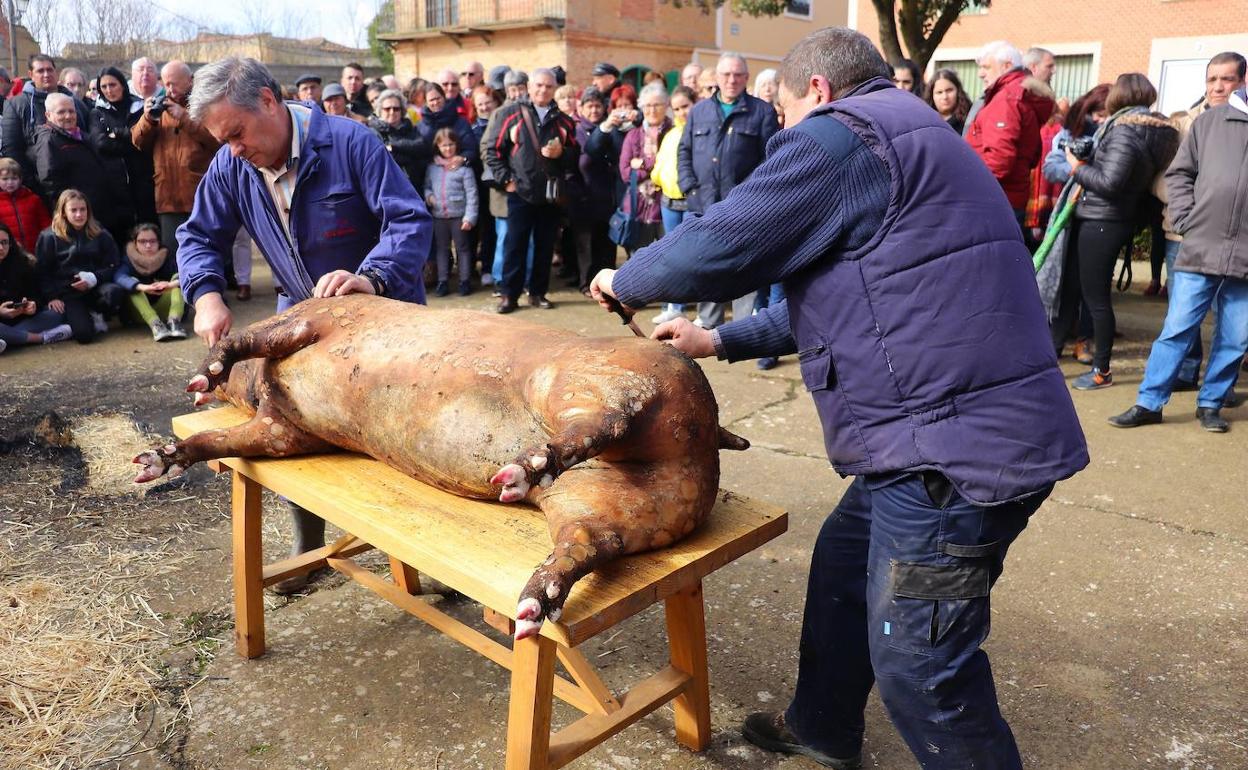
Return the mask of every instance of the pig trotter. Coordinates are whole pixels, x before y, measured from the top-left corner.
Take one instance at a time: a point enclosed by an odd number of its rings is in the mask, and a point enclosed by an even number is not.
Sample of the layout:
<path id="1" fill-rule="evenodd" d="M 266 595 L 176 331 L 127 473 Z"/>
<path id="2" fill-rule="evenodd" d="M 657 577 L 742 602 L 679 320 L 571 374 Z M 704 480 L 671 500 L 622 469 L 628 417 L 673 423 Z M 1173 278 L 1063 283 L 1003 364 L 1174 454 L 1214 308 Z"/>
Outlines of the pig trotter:
<path id="1" fill-rule="evenodd" d="M 134 458 L 133 462 L 142 466 L 133 483 L 144 483 L 168 474 L 171 479 L 180 476 L 191 463 L 177 445 L 172 444 L 142 453 Z"/>
<path id="2" fill-rule="evenodd" d="M 279 359 L 284 358 L 314 343 L 318 337 L 315 327 L 307 320 L 291 320 L 285 316 L 278 316 L 268 321 L 249 328 L 240 333 L 228 335 L 219 340 L 210 350 L 195 376 L 188 383 L 187 392 L 198 393 L 210 392 L 228 381 L 231 369 L 238 361 L 253 358 Z"/>
<path id="3" fill-rule="evenodd" d="M 547 489 L 568 469 L 596 456 L 613 441 L 618 440 L 628 429 L 628 416 L 622 412 L 606 411 L 600 424 L 588 424 L 581 422 L 570 425 L 544 446 L 531 448 L 521 453 L 512 462 L 502 467 L 491 480 L 491 484 L 504 486 L 499 498 L 502 502 L 514 502 L 525 498 L 533 488 Z"/>
<path id="4" fill-rule="evenodd" d="M 624 544 L 619 534 L 588 522 L 572 522 L 562 527 L 556 539 L 556 547 L 546 561 L 537 568 L 521 593 L 516 615 L 515 638 L 519 640 L 537 634 L 545 620 L 558 621 L 562 615 L 564 604 L 574 583 L 598 565 L 615 559 L 623 552 Z"/>

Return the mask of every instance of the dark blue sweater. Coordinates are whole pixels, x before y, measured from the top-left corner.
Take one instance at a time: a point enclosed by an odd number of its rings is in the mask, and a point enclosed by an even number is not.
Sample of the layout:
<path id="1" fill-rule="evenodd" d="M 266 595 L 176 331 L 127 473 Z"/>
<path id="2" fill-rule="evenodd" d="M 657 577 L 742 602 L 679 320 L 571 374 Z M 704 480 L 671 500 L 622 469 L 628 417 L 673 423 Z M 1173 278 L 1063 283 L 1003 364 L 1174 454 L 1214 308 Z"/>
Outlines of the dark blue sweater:
<path id="1" fill-rule="evenodd" d="M 835 141 L 825 144 L 793 129 L 779 132 L 769 141 L 766 160 L 722 202 L 712 206 L 703 217 L 691 217 L 661 240 L 636 252 L 614 276 L 613 288 L 622 303 L 633 308 L 661 300 L 679 302 L 728 301 L 761 287 L 793 277 L 831 253 L 851 251 L 865 244 L 879 229 L 888 204 L 890 185 L 887 167 L 855 133 L 835 122 Z M 785 302 L 718 328 L 716 345 L 721 357 L 732 361 L 796 353 Z"/>

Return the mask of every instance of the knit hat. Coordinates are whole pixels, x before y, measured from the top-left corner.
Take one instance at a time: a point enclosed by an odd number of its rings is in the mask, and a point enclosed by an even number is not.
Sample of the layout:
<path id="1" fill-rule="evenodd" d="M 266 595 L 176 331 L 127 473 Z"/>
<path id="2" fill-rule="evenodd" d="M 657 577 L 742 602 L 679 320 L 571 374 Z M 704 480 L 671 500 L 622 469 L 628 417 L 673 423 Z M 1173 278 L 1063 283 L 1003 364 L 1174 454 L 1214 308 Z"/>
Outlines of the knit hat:
<path id="1" fill-rule="evenodd" d="M 497 91 L 502 91 L 505 87 L 504 77 L 512 70 L 508 65 L 499 65 L 491 68 L 486 82 L 489 87 Z"/>

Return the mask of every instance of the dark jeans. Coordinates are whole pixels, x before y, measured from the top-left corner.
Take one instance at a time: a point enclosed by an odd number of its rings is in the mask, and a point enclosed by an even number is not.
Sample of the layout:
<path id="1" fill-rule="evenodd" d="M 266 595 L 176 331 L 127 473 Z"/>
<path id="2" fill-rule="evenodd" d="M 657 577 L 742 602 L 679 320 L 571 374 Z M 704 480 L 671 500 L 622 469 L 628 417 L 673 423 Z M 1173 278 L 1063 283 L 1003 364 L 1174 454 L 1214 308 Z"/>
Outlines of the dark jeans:
<path id="1" fill-rule="evenodd" d="M 177 248 L 176 229 L 190 218 L 188 213 L 164 213 L 158 214 L 158 224 L 160 229 L 161 245 L 168 250 L 169 257 L 176 260 Z M 232 266 L 232 259 L 225 259 L 223 254 L 223 264 Z"/>
<path id="2" fill-rule="evenodd" d="M 966 502 L 939 473 L 911 473 L 874 490 L 862 476 L 854 481 L 820 530 L 813 552 L 800 646 L 798 682 L 785 720 L 803 743 L 833 756 L 848 757 L 860 752 L 864 728 L 864 708 L 873 683 L 906 744 L 927 770 L 1016 769 L 1022 766 L 1012 732 L 1000 713 L 988 657 L 981 647 L 990 630 L 990 588 L 1001 573 L 1007 551 L 1052 488 L 1018 501 L 986 508 Z"/>
<path id="3" fill-rule="evenodd" d="M 11 321 L 0 321 L 0 337 L 10 348 L 28 344 L 28 334 L 38 334 L 49 330 L 63 323 L 62 315 L 46 308 L 31 316 L 27 316 Z"/>
<path id="4" fill-rule="evenodd" d="M 546 295 L 548 291 L 555 236 L 561 215 L 559 207 L 552 204 L 532 204 L 513 192 L 507 195 L 509 207 L 504 247 L 503 294 L 516 301 L 524 290 L 525 278 L 525 261 L 529 239 L 533 238 L 534 254 L 529 286 L 530 295 L 537 297 Z"/>
<path id="5" fill-rule="evenodd" d="M 480 265 L 480 275 L 491 274 L 497 242 L 494 217 L 489 210 L 489 201 L 488 186 L 479 184 L 480 193 L 478 221 L 473 233 L 473 239 L 478 261 Z"/>
<path id="6" fill-rule="evenodd" d="M 74 339 L 80 343 L 86 344 L 94 341 L 97 334 L 91 312 L 100 312 L 106 317 L 118 314 L 126 297 L 126 291 L 119 285 L 110 282 L 98 285 L 89 291 L 78 296 L 68 297 L 63 300 L 65 305 L 64 318 L 71 328 Z"/>
<path id="7" fill-rule="evenodd" d="M 573 226 L 575 233 L 579 288 L 586 289 L 595 275 L 602 269 L 611 269 L 615 267 L 616 251 L 616 244 L 610 239 L 608 222 L 585 219 L 576 219 Z"/>
<path id="8" fill-rule="evenodd" d="M 1095 345 L 1093 366 L 1103 372 L 1109 371 L 1110 367 L 1116 324 L 1111 298 L 1115 266 L 1122 247 L 1134 234 L 1134 223 L 1127 221 L 1076 220 L 1070 237 L 1079 273 L 1082 297 L 1091 313 Z"/>
<path id="9" fill-rule="evenodd" d="M 438 282 L 448 282 L 451 260 L 451 247 L 453 242 L 460 282 L 468 282 L 471 274 L 472 258 L 471 231 L 464 231 L 461 226 L 462 218 L 435 218 L 433 232 L 433 250 L 436 263 Z"/>

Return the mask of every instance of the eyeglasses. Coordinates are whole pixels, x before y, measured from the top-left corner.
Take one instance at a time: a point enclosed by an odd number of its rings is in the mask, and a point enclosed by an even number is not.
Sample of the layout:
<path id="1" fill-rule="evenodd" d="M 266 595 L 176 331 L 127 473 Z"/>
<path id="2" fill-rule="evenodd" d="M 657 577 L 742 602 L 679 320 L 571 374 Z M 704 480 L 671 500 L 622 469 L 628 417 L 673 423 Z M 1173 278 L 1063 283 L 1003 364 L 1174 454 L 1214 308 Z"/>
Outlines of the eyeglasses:
<path id="1" fill-rule="evenodd" d="M 475 76 L 479 77 L 483 76 L 483 73 L 472 72 L 468 71 L 465 71 L 460 73 L 461 76 L 468 77 Z"/>
<path id="2" fill-rule="evenodd" d="M 452 80 L 450 81 L 444 81 L 439 84 L 445 86 L 457 86 L 459 82 Z"/>
<path id="3" fill-rule="evenodd" d="M 147 245 L 154 245 L 159 243 L 159 240 L 154 238 L 139 238 L 135 240 L 138 244 Z"/>
<path id="4" fill-rule="evenodd" d="M 381 108 L 381 112 L 400 112 L 404 109 L 400 106 L 386 106 Z"/>
<path id="5" fill-rule="evenodd" d="M 0 240 L 0 247 L 2 247 L 7 248 L 11 243 L 11 241 L 7 239 L 2 239 L 4 240 Z"/>

